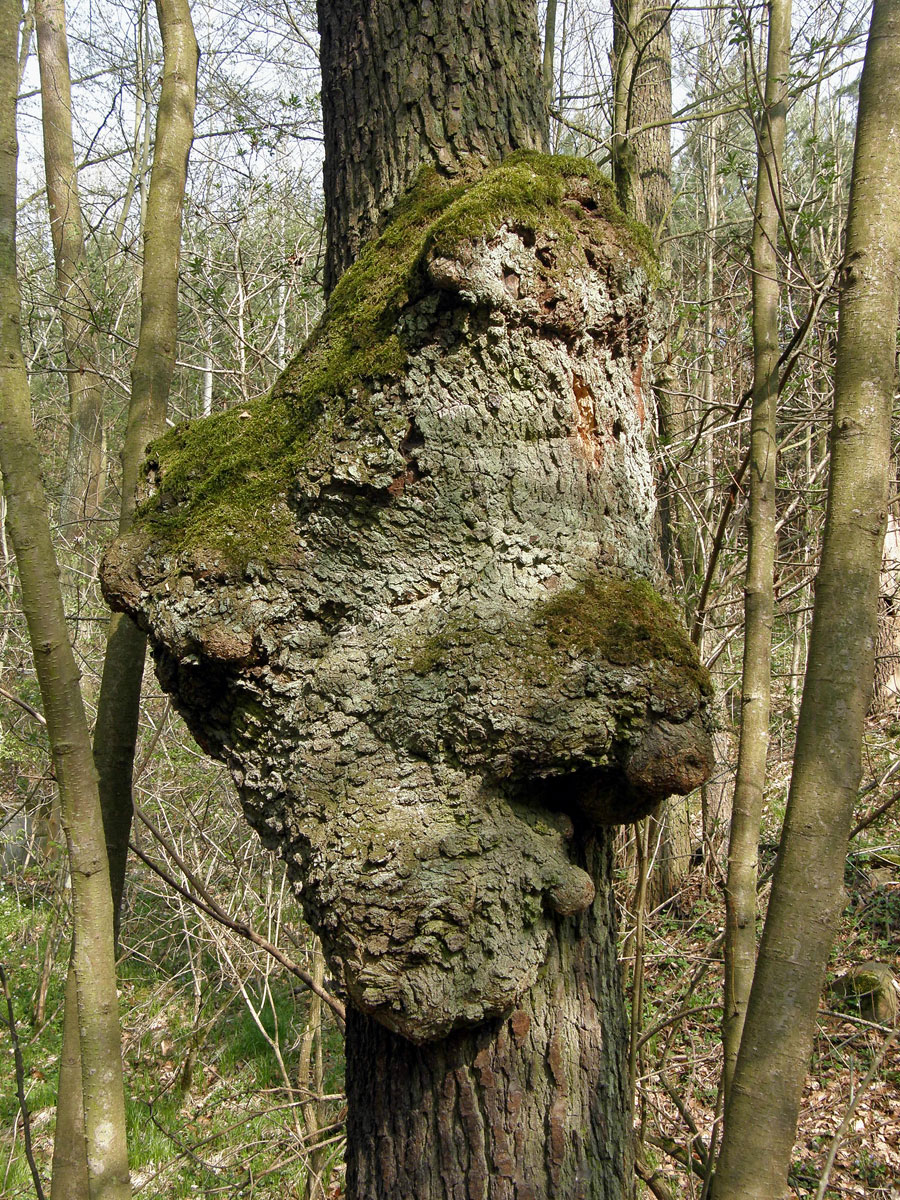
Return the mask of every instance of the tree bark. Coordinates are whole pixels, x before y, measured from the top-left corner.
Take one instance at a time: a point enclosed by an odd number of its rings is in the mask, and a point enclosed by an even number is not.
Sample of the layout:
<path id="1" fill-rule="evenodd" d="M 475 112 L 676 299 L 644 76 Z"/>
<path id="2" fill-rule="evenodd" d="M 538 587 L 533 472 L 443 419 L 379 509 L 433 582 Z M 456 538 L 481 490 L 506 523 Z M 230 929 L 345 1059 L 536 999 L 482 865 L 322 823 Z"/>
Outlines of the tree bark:
<path id="1" fill-rule="evenodd" d="M 97 369 L 98 353 L 94 317 L 95 301 L 89 277 L 72 132 L 71 88 L 64 0 L 35 0 L 35 16 L 42 103 L 42 125 L 47 193 L 59 305 L 66 360 L 66 378 L 69 397 L 69 439 L 60 506 L 60 519 L 63 525 L 76 524 L 97 514 L 101 505 L 104 488 L 103 388 Z"/>
<path id="2" fill-rule="evenodd" d="M 138 347 L 132 371 L 132 387 L 125 442 L 122 453 L 122 486 L 119 531 L 122 535 L 131 528 L 139 476 L 147 444 L 163 432 L 177 345 L 178 280 L 183 206 L 195 108 L 198 50 L 187 0 L 157 0 L 157 12 L 163 43 L 163 74 L 146 214 Z M 129 617 L 114 613 L 109 628 L 94 736 L 94 758 L 98 773 L 117 925 L 122 898 L 132 816 L 132 776 L 146 638 Z"/>
<path id="3" fill-rule="evenodd" d="M 620 205 L 635 219 L 647 224 L 656 238 L 667 224 L 671 207 L 671 59 L 670 8 L 645 0 L 613 0 L 613 150 L 612 154 L 613 176 Z"/>
<path id="4" fill-rule="evenodd" d="M 158 0 L 157 10 L 163 42 L 163 74 L 147 208 L 141 302 L 141 319 L 125 443 L 123 449 L 119 533 L 127 532 L 132 522 L 137 484 L 147 442 L 164 431 L 169 386 L 175 362 L 180 235 L 188 156 L 192 140 L 198 52 L 188 7 L 182 0 Z M 93 740 L 93 757 L 97 774 L 113 904 L 114 938 L 118 936 L 133 808 L 132 779 L 147 636 L 124 614 L 114 613 L 109 625 Z M 76 1010 L 65 1007 L 64 1046 L 72 1048 L 61 1060 L 51 1200 L 74 1200 L 82 1194 L 83 1144 L 76 1034 L 70 1029 Z"/>
<path id="5" fill-rule="evenodd" d="M 726 894 L 725 986 L 723 1024 L 725 1097 L 727 1101 L 739 1048 L 756 959 L 757 859 L 769 744 L 772 627 L 774 615 L 774 570 L 776 547 L 776 415 L 779 373 L 779 321 L 778 240 L 781 166 L 785 135 L 790 47 L 791 0 L 770 0 L 764 103 L 758 129 L 757 183 L 751 256 L 754 373 L 751 424 L 750 477 L 740 735 L 730 837 Z"/>
<path id="6" fill-rule="evenodd" d="M 672 202 L 671 155 L 671 44 L 668 9 L 649 6 L 647 0 L 612 0 L 617 134 L 614 145 L 613 169 L 619 199 L 629 216 L 648 224 L 655 237 L 667 233 Z M 654 860 L 646 892 L 651 909 L 675 896 L 690 868 L 690 800 L 685 796 L 663 804 L 647 818 L 650 824 L 648 840 Z M 652 385 L 661 440 L 668 442 L 685 434 L 684 402 L 678 395 L 669 358 L 670 346 L 667 336 L 654 348 Z M 664 545 L 671 548 L 684 542 L 694 522 L 676 489 L 659 503 Z M 667 555 L 669 569 L 677 587 L 671 554 Z M 667 253 L 660 250 L 660 260 L 667 264 Z"/>
<path id="7" fill-rule="evenodd" d="M 17 85 L 16 49 L 21 12 L 15 0 L 2 0 L 0 7 L 0 268 L 0 458 L 7 503 L 7 522 L 19 569 L 23 602 L 44 707 L 69 854 L 74 904 L 73 964 L 80 1036 L 82 1093 L 90 1200 L 125 1200 L 130 1194 L 125 1131 L 125 1113 L 113 939 L 113 918 L 101 814 L 86 717 L 79 686 L 80 675 L 69 641 L 41 476 L 39 452 L 32 427 L 28 384 L 20 337 L 20 299 L 16 275 L 15 216 L 17 147 L 15 118 Z"/>
<path id="8" fill-rule="evenodd" d="M 841 909 L 847 840 L 861 772 L 861 743 L 872 686 L 879 581 L 887 506 L 891 410 L 896 378 L 897 318 L 900 301 L 900 213 L 895 202 L 900 182 L 900 143 L 896 135 L 896 115 L 900 108 L 900 3 L 896 0 L 875 0 L 861 84 L 840 304 L 831 465 L 822 558 L 816 582 L 812 631 L 787 811 L 769 906 L 726 1118 L 723 1146 L 712 1193 L 716 1200 L 767 1200 L 784 1195 L 804 1078 L 813 1043 L 818 1003 L 826 964 Z"/>
<path id="9" fill-rule="evenodd" d="M 873 697 L 871 711 L 878 715 L 897 705 L 900 694 L 900 523 L 894 515 L 890 515 L 885 538 L 880 584 L 878 632 L 876 650 Z"/>
<path id="10" fill-rule="evenodd" d="M 450 186 L 440 176 L 545 137 L 534 6 L 456 4 L 435 9 L 410 2 L 395 6 L 321 5 L 330 285 L 418 166 L 434 163 L 334 287 L 322 324 L 266 400 L 174 433 L 155 444 L 154 493 L 132 533 L 110 550 L 102 573 L 106 597 L 151 631 L 159 676 L 203 747 L 229 764 L 250 821 L 285 857 L 308 919 L 363 1019 L 350 1019 L 350 1195 L 443 1200 L 470 1195 L 482 1176 L 486 1195 L 553 1200 L 629 1196 L 632 1186 L 621 1060 L 625 1022 L 612 955 L 611 862 L 604 849 L 587 875 L 579 847 L 609 823 L 639 817 L 663 796 L 699 783 L 707 769 L 706 684 L 692 647 L 651 584 L 659 581 L 641 381 L 652 331 L 645 263 L 604 183 L 582 164 L 528 155 Z M 521 1107 L 522 1174 L 510 1183 L 494 1104 Z M 430 1088 L 452 1070 L 460 1099 L 432 1097 Z M 396 99 L 435 74 L 427 104 Z M 149 530 L 158 517 L 174 536 L 170 554 Z M 598 893 L 597 929 L 576 920 Z M 567 1034 L 557 1033 L 551 997 L 567 1011 Z M 382 1084 L 372 1054 L 396 1064 Z"/>
<path id="11" fill-rule="evenodd" d="M 626 1034 L 623 1018 L 611 888 L 602 885 L 591 909 L 578 917 L 558 918 L 558 928 L 539 979 L 510 1017 L 420 1048 L 350 1007 L 346 1033 L 348 1120 L 347 1193 L 358 1200 L 396 1200 L 400 1197 L 488 1197 L 492 1200 L 560 1200 L 564 1197 L 621 1200 L 630 1191 L 631 1151 L 627 1125 L 617 1116 L 627 1108 Z M 609 830 L 587 848 L 584 865 L 596 879 L 609 881 L 612 867 L 612 836 Z"/>
<path id="12" fill-rule="evenodd" d="M 475 0 L 471 3 L 371 4 L 370 0 L 318 0 L 324 131 L 327 246 L 325 276 L 327 294 L 396 198 L 406 189 L 422 166 L 430 163 L 450 175 L 470 164 L 496 162 L 515 149 L 543 149 L 547 138 L 547 108 L 540 70 L 536 5 L 515 0 Z"/>

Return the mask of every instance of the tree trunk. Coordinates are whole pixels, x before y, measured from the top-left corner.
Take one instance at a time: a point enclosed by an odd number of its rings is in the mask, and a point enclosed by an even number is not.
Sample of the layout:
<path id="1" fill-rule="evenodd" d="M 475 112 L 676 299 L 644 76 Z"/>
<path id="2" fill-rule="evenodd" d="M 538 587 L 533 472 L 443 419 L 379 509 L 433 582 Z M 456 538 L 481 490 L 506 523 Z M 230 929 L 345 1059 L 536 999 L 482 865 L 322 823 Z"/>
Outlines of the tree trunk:
<path id="1" fill-rule="evenodd" d="M 758 130 L 757 184 L 751 257 L 754 371 L 751 423 L 750 479 L 740 734 L 731 827 L 726 892 L 725 990 L 723 1022 L 725 1096 L 727 1101 L 741 1037 L 756 959 L 757 859 L 769 744 L 772 627 L 774 615 L 774 569 L 776 546 L 776 414 L 779 372 L 779 286 L 777 270 L 781 165 L 785 134 L 790 46 L 791 0 L 770 0 L 765 96 Z"/>
<path id="2" fill-rule="evenodd" d="M 69 854 L 73 896 L 74 925 L 72 958 L 80 1037 L 85 1142 L 90 1200 L 124 1200 L 131 1195 L 125 1136 L 125 1113 L 113 937 L 113 917 L 98 791 L 91 755 L 89 731 L 79 686 L 80 674 L 70 645 L 41 479 L 40 458 L 32 425 L 29 390 L 20 337 L 20 299 L 16 275 L 15 214 L 17 149 L 15 117 L 17 86 L 16 53 L 21 12 L 16 0 L 1 0 L 0 5 L 0 367 L 0 460 L 7 503 L 7 522 L 19 569 L 23 602 L 41 692 Z"/>
<path id="3" fill-rule="evenodd" d="M 96 515 L 102 503 L 104 487 L 103 388 L 97 370 L 98 355 L 94 319 L 95 302 L 89 278 L 72 133 L 71 84 L 66 32 L 64 0 L 34 0 L 42 102 L 42 125 L 47 192 L 59 304 L 66 359 L 66 377 L 69 396 L 69 439 L 59 516 L 64 527 Z"/>
<path id="4" fill-rule="evenodd" d="M 873 697 L 871 711 L 878 715 L 897 705 L 900 694 L 900 522 L 895 515 L 889 515 L 885 539 L 879 593 L 879 613 L 875 663 Z"/>
<path id="5" fill-rule="evenodd" d="M 131 526 L 138 478 L 147 443 L 164 430 L 167 399 L 175 360 L 181 219 L 196 93 L 197 49 L 189 9 L 184 0 L 159 0 L 157 10 L 163 42 L 164 65 L 146 218 L 140 328 L 122 463 L 119 533 L 125 533 Z M 98 779 L 113 906 L 114 936 L 118 936 L 133 808 L 132 779 L 147 636 L 124 614 L 114 613 L 109 625 L 93 739 L 93 757 Z M 62 1055 L 52 1181 L 52 1200 L 75 1200 L 80 1194 L 83 1171 L 82 1101 L 71 1055 Z M 64 1045 L 77 1048 L 77 1037 L 69 1029 L 77 1013 L 67 1005 L 65 1012 Z"/>
<path id="6" fill-rule="evenodd" d="M 410 183 L 423 165 L 432 164 L 452 175 L 468 164 L 496 162 L 515 149 L 543 149 L 547 138 L 547 109 L 539 63 L 538 28 L 534 4 L 513 0 L 476 0 L 472 3 L 371 4 L 369 0 L 318 0 L 324 131 L 327 247 L 324 285 L 328 294 L 385 212 Z"/>
<path id="7" fill-rule="evenodd" d="M 603 182 L 585 164 L 525 154 L 481 174 L 470 164 L 545 138 L 534 7 L 460 3 L 435 9 L 408 1 L 397 6 L 321 5 L 331 299 L 318 330 L 266 399 L 167 436 L 154 446 L 154 492 L 133 531 L 110 551 L 102 574 L 106 597 L 150 630 L 159 675 L 203 747 L 229 764 L 252 824 L 281 852 L 330 964 L 367 1020 L 350 1019 L 350 1197 L 443 1200 L 473 1194 L 481 1171 L 486 1195 L 595 1200 L 630 1194 L 629 1121 L 622 1083 L 623 1016 L 614 961 L 609 854 L 598 855 L 594 880 L 579 866 L 593 837 L 642 815 L 665 795 L 694 787 L 707 771 L 706 681 L 686 636 L 652 586 L 662 573 L 652 537 L 652 497 L 641 379 L 650 343 L 646 262 Z M 520 1143 L 507 1151 L 529 1175 L 510 1185 L 494 1101 L 509 1114 L 522 1090 Z M 336 283 L 387 202 L 415 174 L 418 183 Z M 428 1093 L 429 1113 L 413 1139 L 397 1132 L 394 1103 L 413 1120 Z M 583 1030 L 581 1047 L 554 1033 L 553 1001 L 568 1013 L 566 1039 Z M 375 1052 L 405 1065 L 379 1084 Z M 458 1097 L 430 1095 L 451 1066 Z M 597 928 L 573 920 L 598 893 Z M 426 78 L 436 107 L 416 102 Z M 395 1089 L 388 1104 L 365 1087 Z"/>
<path id="8" fill-rule="evenodd" d="M 656 238 L 668 223 L 672 200 L 671 181 L 671 60 L 670 9 L 645 0 L 613 0 L 613 176 L 620 205 L 635 219 L 647 223 Z"/>
<path id="9" fill-rule="evenodd" d="M 879 581 L 887 506 L 891 411 L 896 377 L 897 319 L 900 302 L 900 214 L 896 202 L 900 181 L 900 143 L 896 135 L 896 115 L 900 108 L 900 1 L 875 0 L 861 84 L 840 305 L 830 477 L 821 565 L 816 580 L 813 622 L 788 805 L 768 911 L 725 1122 L 723 1147 L 713 1189 L 714 1200 L 767 1200 L 784 1195 L 804 1079 L 812 1046 L 824 971 L 841 910 L 847 841 L 861 772 L 861 747 L 866 712 L 871 695 Z"/>
<path id="10" fill-rule="evenodd" d="M 655 238 L 667 232 L 672 202 L 671 155 L 671 44 L 668 9 L 647 6 L 646 0 L 612 0 L 617 134 L 613 164 L 618 197 L 628 215 L 649 225 Z M 691 866 L 690 799 L 678 796 L 648 816 L 652 868 L 647 887 L 648 904 L 651 910 L 676 895 Z M 679 395 L 669 360 L 670 344 L 665 335 L 654 349 L 652 385 L 661 441 L 670 441 L 685 436 L 684 401 Z M 677 544 L 682 548 L 695 522 L 681 499 L 677 483 L 660 506 L 664 546 L 672 548 Z M 678 585 L 671 553 L 666 556 L 674 585 Z M 659 257 L 664 264 L 669 260 L 664 248 Z"/>
<path id="11" fill-rule="evenodd" d="M 578 917 L 560 918 L 539 979 L 511 1016 L 418 1048 L 350 1006 L 346 1034 L 348 1121 L 347 1194 L 357 1200 L 481 1196 L 496 1200 L 557 1200 L 580 1197 L 620 1200 L 630 1192 L 630 1137 L 620 1115 L 627 1107 L 626 1033 L 623 1018 L 611 888 L 612 836 L 608 830 L 587 850 L 589 871 L 601 883 L 592 908 Z"/>
<path id="12" fill-rule="evenodd" d="M 138 346 L 132 372 L 132 387 L 125 442 L 122 453 L 122 488 L 119 531 L 123 535 L 131 527 L 140 472 L 148 442 L 164 432 L 167 402 L 176 358 L 179 267 L 182 215 L 196 95 L 198 51 L 187 0 L 157 0 L 157 12 L 163 44 L 163 74 L 146 216 Z M 146 639 L 130 619 L 114 613 L 109 628 L 94 736 L 94 758 L 98 773 L 117 924 L 122 898 L 132 816 L 132 777 Z"/>

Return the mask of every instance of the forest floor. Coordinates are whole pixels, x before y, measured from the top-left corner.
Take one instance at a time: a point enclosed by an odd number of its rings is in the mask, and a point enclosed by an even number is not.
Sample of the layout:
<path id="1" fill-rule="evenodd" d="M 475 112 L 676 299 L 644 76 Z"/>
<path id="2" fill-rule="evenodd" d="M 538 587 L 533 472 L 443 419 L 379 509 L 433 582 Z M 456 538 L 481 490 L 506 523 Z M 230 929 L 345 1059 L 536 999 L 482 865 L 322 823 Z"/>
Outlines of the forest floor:
<path id="1" fill-rule="evenodd" d="M 814 1198 L 833 1143 L 837 1143 L 823 1200 L 853 1197 L 879 1197 L 900 1200 L 900 1040 L 891 1028 L 898 1016 L 883 1023 L 867 1019 L 865 998 L 840 996 L 840 980 L 850 971 L 870 962 L 887 964 L 900 981 L 900 803 L 896 804 L 853 839 L 845 873 L 846 903 L 836 935 L 820 1004 L 817 1037 L 804 1090 L 790 1178 L 792 1200 Z M 725 927 L 722 877 L 710 879 L 700 866 L 687 877 L 678 897 L 648 921 L 644 1026 L 647 1031 L 687 1009 L 688 1015 L 661 1030 L 644 1048 L 637 1115 L 649 1159 L 670 1175 L 674 1195 L 697 1200 L 704 1194 L 705 1157 L 715 1125 L 722 1057 L 719 1037 L 723 978 L 722 950 L 718 942 Z M 882 782 L 858 805 L 857 822 L 872 814 L 895 785 L 883 777 L 900 729 L 895 718 L 870 723 L 867 775 Z M 779 811 L 771 806 L 769 839 L 761 845 L 761 869 L 773 866 Z M 786 754 L 774 770 L 769 790 L 786 796 L 790 778 L 790 759 Z M 900 983 L 894 982 L 894 1014 L 899 1010 Z M 760 929 L 768 890 L 762 889 Z"/>
<path id="2" fill-rule="evenodd" d="M 120 974 L 134 1194 L 178 1200 L 186 1196 L 304 1197 L 308 1167 L 319 1170 L 327 1197 L 341 1196 L 342 1111 L 342 1040 L 327 1010 L 308 1038 L 310 995 L 264 953 L 205 917 L 140 863 L 132 865 Z M 885 962 L 900 976 L 900 809 L 899 804 L 859 834 L 848 857 L 845 907 L 820 1007 L 816 1045 L 804 1094 L 791 1178 L 795 1200 L 814 1199 L 836 1130 L 840 1135 L 825 1197 L 898 1199 L 900 1184 L 900 1041 L 883 1051 L 891 1033 L 834 994 L 832 983 L 855 965 Z M 718 1099 L 722 970 L 720 937 L 724 922 L 721 880 L 696 867 L 676 899 L 647 922 L 645 1003 L 637 1117 L 647 1161 L 661 1168 L 678 1200 L 701 1200 Z M 48 1187 L 66 952 L 65 874 L 60 859 L 0 872 L 0 960 L 10 980 L 37 1166 Z M 233 916 L 248 920 L 310 970 L 314 964 L 314 945 L 299 921 L 274 858 L 249 842 L 226 783 L 207 780 L 203 802 L 195 804 L 196 831 L 187 819 L 178 846 Z M 12 1057 L 0 1054 L 0 1194 L 11 1199 L 35 1195 L 25 1156 Z M 191 763 L 170 749 L 172 776 L 185 781 Z M 144 830 L 142 848 L 174 869 L 163 847 L 152 845 Z M 770 865 L 772 840 L 763 843 L 763 869 Z M 624 907 L 631 888 L 623 872 L 620 891 Z M 772 790 L 786 792 L 786 779 L 775 778 Z M 0 1027 L 0 1046 L 9 1047 L 9 1031 Z M 877 806 L 863 797 L 860 816 Z M 885 743 L 900 732 L 885 724 Z M 207 823 L 213 811 L 218 822 L 213 836 Z M 780 815 L 773 804 L 771 839 Z"/>

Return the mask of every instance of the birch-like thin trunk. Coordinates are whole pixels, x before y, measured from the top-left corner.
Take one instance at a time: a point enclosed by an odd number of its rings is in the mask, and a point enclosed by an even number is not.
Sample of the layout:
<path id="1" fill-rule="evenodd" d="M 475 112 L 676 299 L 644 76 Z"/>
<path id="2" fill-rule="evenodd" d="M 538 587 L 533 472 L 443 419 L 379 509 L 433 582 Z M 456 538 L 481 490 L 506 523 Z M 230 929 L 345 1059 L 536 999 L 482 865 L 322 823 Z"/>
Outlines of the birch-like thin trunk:
<path id="1" fill-rule="evenodd" d="M 16 123 L 17 65 L 16 54 L 21 10 L 17 0 L 0 0 L 0 460 L 7 503 L 7 525 L 18 563 L 23 602 L 43 704 L 68 847 L 73 895 L 74 928 L 72 963 L 77 1004 L 89 1200 L 126 1200 L 131 1194 L 125 1134 L 125 1112 L 113 934 L 113 915 L 99 798 L 87 720 L 80 691 L 80 673 L 70 645 L 41 476 L 40 455 L 32 425 L 29 388 L 20 335 L 20 298 L 16 276 L 15 211 L 17 154 Z"/>
<path id="2" fill-rule="evenodd" d="M 555 98 L 555 72 L 554 67 L 557 0 L 547 0 L 542 67 L 542 75 L 547 98 L 548 106 L 552 106 Z"/>
<path id="3" fill-rule="evenodd" d="M 861 744 L 872 685 L 879 579 L 887 507 L 891 411 L 896 379 L 897 319 L 900 302 L 900 145 L 896 124 L 900 103 L 900 0 L 875 0 L 861 86 L 844 264 L 842 273 L 830 474 L 821 566 L 816 579 L 813 622 L 788 805 L 764 932 L 726 1117 L 722 1152 L 713 1189 L 714 1200 L 770 1200 L 784 1195 L 805 1073 L 812 1048 L 821 987 L 842 904 L 844 861 L 861 770 Z"/>
<path id="4" fill-rule="evenodd" d="M 725 1097 L 727 1102 L 743 1028 L 756 959 L 757 863 L 769 740 L 772 630 L 774 607 L 774 567 L 776 544 L 776 413 L 778 390 L 778 323 L 780 290 L 778 275 L 779 184 L 785 134 L 790 46 L 791 0 L 770 0 L 764 104 L 758 126 L 757 180 L 751 260 L 754 374 L 751 424 L 750 483 L 740 735 L 729 850 L 726 892 L 725 988 L 723 1023 Z"/>
<path id="5" fill-rule="evenodd" d="M 69 438 L 60 508 L 60 521 L 65 527 L 96 515 L 101 505 L 104 487 L 103 390 L 97 367 L 97 344 L 93 313 L 96 307 L 89 277 L 72 132 L 71 86 L 64 0 L 35 0 L 35 16 L 41 85 L 43 142 L 48 204 L 56 273 L 56 282 L 66 361 L 66 376 L 69 399 Z"/>
<path id="6" fill-rule="evenodd" d="M 197 48 L 187 0 L 158 0 L 157 11 L 163 39 L 164 66 L 144 235 L 144 259 L 138 348 L 132 372 L 132 391 L 122 463 L 122 489 L 119 532 L 130 529 L 139 474 L 147 442 L 164 431 L 166 406 L 175 362 L 180 235 L 188 156 L 193 136 L 193 116 L 196 94 Z M 110 620 L 94 735 L 93 755 L 98 777 L 115 925 L 118 929 L 132 816 L 132 778 L 146 640 L 130 618 L 115 613 Z M 80 1098 L 77 1094 L 78 1072 L 71 1072 L 71 1057 L 62 1057 L 51 1200 L 75 1200 L 79 1195 L 77 1153 Z M 64 1040 L 70 1036 L 71 1012 L 67 1007 Z"/>

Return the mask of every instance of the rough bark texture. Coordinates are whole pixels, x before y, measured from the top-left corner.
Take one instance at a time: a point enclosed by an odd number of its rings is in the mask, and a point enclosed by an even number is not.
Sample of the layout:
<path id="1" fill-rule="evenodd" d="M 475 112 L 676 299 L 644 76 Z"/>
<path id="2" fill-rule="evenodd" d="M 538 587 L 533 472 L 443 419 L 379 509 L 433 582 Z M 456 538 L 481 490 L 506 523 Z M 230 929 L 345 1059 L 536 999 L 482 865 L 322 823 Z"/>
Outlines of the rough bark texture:
<path id="1" fill-rule="evenodd" d="M 830 476 L 821 566 L 816 579 L 812 630 L 789 797 L 770 901 L 725 1121 L 723 1147 L 712 1191 L 713 1200 L 767 1200 L 784 1195 L 803 1086 L 812 1046 L 825 967 L 841 911 L 847 842 L 861 771 L 861 746 L 866 712 L 871 695 L 879 581 L 886 518 L 891 411 L 896 382 L 897 318 L 900 301 L 900 212 L 895 201 L 900 180 L 900 145 L 896 125 L 900 102 L 900 1 L 875 0 L 861 84 L 840 304 Z"/>
<path id="2" fill-rule="evenodd" d="M 348 1142 L 358 1148 L 348 1164 L 348 1195 L 374 1200 L 443 1195 L 464 1200 L 473 1195 L 490 1200 L 527 1200 L 534 1197 L 593 1197 L 622 1200 L 630 1155 L 630 1140 L 618 1115 L 626 1106 L 624 1039 L 611 892 L 603 888 L 589 911 L 575 918 L 560 918 L 546 963 L 535 984 L 509 1018 L 451 1036 L 422 1053 L 419 1048 L 351 1008 L 348 1012 L 347 1044 Z M 611 836 L 605 832 L 589 844 L 583 865 L 594 878 L 608 879 L 611 867 Z M 457 1181 L 451 1188 L 441 1185 L 449 1176 Z"/>
<path id="3" fill-rule="evenodd" d="M 622 218 L 589 167 L 535 157 L 508 163 L 470 187 L 441 188 L 430 174 L 335 289 L 323 326 L 265 403 L 171 434 L 154 448 L 150 476 L 154 491 L 132 535 L 115 546 L 102 570 L 106 596 L 149 630 L 160 676 L 203 746 L 230 765 L 252 824 L 284 854 L 309 921 L 358 1008 L 416 1044 L 511 1014 L 545 971 L 550 992 L 581 997 L 550 964 L 581 952 L 567 945 L 571 924 L 611 882 L 605 854 L 596 880 L 582 867 L 584 848 L 605 824 L 633 819 L 665 795 L 695 786 L 707 772 L 706 681 L 684 632 L 654 588 L 662 574 L 651 536 L 653 506 L 640 379 L 649 344 L 647 275 Z M 449 1168 L 418 1198 L 456 1196 L 479 1134 L 459 1106 Z M 524 1181 L 515 1196 L 610 1196 L 604 1171 L 594 1183 Z M 588 1068 L 570 1080 L 569 1112 L 587 1113 L 598 1075 Z M 442 1071 L 451 1051 L 442 1042 L 419 1051 L 426 1074 Z M 534 994 L 536 1050 L 552 1036 L 539 986 Z M 625 1111 L 606 1113 L 606 1143 L 625 1145 Z M 620 1013 L 610 1015 L 609 1053 L 623 1038 Z M 612 1148 L 623 1195 L 629 1188 L 625 1159 Z M 366 1150 L 351 1141 L 350 1156 L 364 1179 Z M 545 1109 L 527 1104 L 527 1124 L 551 1119 Z M 401 252 L 409 263 L 386 284 Z M 591 1005 L 574 1024 L 597 1020 Z M 358 379 L 339 374 L 358 361 Z"/>
<path id="4" fill-rule="evenodd" d="M 671 205 L 671 60 L 670 9 L 666 6 L 655 6 L 647 0 L 612 0 L 614 41 L 613 46 L 613 125 L 612 162 L 614 179 L 620 204 L 633 217 L 648 224 L 657 237 L 668 221 Z"/>
<path id="5" fill-rule="evenodd" d="M 547 112 L 539 65 L 539 45 L 535 5 L 521 0 L 474 0 L 470 3 L 373 4 L 372 0 L 318 0 L 324 129 L 328 243 L 325 282 L 328 293 L 392 203 L 408 187 L 423 164 L 432 164 L 449 175 L 472 163 L 496 162 L 515 149 L 543 149 L 547 135 Z"/>
<path id="6" fill-rule="evenodd" d="M 236 573 L 199 545 L 179 554 L 160 553 L 147 529 L 112 553 L 103 572 L 107 596 L 151 630 L 161 678 L 207 750 L 230 762 L 250 817 L 266 839 L 281 846 L 302 885 L 305 910 L 358 1006 L 418 1042 L 508 1011 L 536 980 L 554 913 L 582 911 L 594 897 L 591 881 L 566 855 L 573 819 L 594 824 L 633 819 L 670 791 L 685 791 L 704 777 L 708 744 L 702 725 L 703 683 L 692 648 L 646 579 L 658 580 L 638 372 L 648 348 L 646 279 L 621 236 L 596 214 L 597 200 L 584 181 L 568 181 L 587 244 L 574 240 L 563 250 L 557 232 L 501 228 L 491 237 L 426 257 L 424 291 L 396 322 L 410 358 L 402 375 L 377 381 L 341 416 L 327 407 L 313 425 L 306 460 L 290 487 L 294 527 L 280 559 Z M 160 454 L 158 483 L 168 515 L 177 507 Z M 298 383 L 289 370 L 279 387 L 288 400 Z"/>

